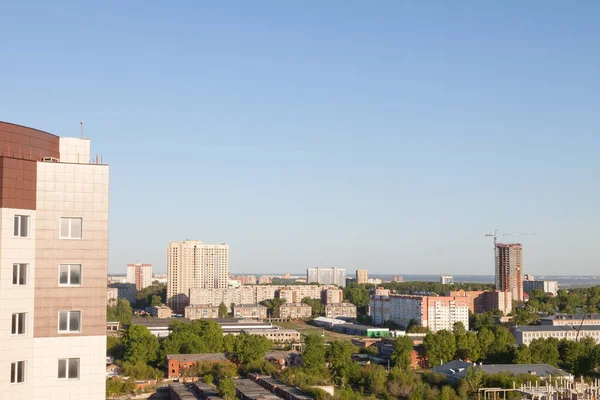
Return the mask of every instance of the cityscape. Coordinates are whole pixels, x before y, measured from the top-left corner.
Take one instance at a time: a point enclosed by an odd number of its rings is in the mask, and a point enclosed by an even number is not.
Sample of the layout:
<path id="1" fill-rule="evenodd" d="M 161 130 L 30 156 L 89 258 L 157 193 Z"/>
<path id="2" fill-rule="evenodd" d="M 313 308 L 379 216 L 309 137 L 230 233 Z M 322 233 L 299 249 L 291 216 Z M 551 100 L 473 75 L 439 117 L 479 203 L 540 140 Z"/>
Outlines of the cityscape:
<path id="1" fill-rule="evenodd" d="M 600 4 L 432 3 L 205 3 L 175 3 L 3 4 L 4 59 L 0 81 L 0 321 L 0 400 L 571 400 L 597 400 L 600 396 L 600 301 L 598 184 L 600 136 L 597 131 Z"/>

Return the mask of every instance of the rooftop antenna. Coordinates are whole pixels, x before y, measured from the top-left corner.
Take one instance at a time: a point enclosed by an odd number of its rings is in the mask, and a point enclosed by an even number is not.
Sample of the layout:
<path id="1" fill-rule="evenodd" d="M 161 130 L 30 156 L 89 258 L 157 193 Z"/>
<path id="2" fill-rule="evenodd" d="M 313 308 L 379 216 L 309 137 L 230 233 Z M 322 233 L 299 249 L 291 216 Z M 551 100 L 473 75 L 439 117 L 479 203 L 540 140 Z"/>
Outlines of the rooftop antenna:
<path id="1" fill-rule="evenodd" d="M 80 133 L 81 139 L 83 139 L 84 125 L 84 121 L 80 121 Z"/>

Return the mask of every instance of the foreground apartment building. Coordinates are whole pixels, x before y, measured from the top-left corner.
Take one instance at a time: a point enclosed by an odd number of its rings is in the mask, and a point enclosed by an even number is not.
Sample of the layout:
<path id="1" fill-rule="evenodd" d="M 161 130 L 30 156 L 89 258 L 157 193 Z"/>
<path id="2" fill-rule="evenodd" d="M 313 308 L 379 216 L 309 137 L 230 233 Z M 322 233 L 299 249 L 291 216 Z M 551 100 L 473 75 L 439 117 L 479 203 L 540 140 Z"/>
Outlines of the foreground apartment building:
<path id="1" fill-rule="evenodd" d="M 412 321 L 417 324 L 428 328 L 433 332 L 445 329 L 451 331 L 455 322 L 462 322 L 465 328 L 469 329 L 469 299 L 464 296 L 413 296 L 391 295 L 387 291 L 382 291 L 380 295 L 376 294 L 371 296 L 370 301 L 370 315 L 373 319 L 373 323 L 378 325 L 388 321 L 393 321 L 406 328 Z"/>
<path id="2" fill-rule="evenodd" d="M 12 399 L 105 399 L 106 320 L 109 166 L 90 162 L 90 141 L 86 139 L 63 138 L 38 130 L 8 123 L 0 122 L 0 336 L 0 398 Z"/>

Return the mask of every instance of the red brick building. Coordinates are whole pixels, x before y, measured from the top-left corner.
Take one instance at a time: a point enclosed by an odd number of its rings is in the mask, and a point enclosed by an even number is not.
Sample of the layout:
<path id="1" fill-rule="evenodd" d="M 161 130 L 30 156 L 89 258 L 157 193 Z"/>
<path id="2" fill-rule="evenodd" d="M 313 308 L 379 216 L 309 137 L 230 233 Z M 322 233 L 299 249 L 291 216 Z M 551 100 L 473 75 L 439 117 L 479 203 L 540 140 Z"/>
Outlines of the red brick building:
<path id="1" fill-rule="evenodd" d="M 167 377 L 174 378 L 180 378 L 184 369 L 194 367 L 199 363 L 212 363 L 212 364 L 229 362 L 224 353 L 207 353 L 205 354 L 168 354 L 165 358 L 165 366 L 167 370 Z"/>

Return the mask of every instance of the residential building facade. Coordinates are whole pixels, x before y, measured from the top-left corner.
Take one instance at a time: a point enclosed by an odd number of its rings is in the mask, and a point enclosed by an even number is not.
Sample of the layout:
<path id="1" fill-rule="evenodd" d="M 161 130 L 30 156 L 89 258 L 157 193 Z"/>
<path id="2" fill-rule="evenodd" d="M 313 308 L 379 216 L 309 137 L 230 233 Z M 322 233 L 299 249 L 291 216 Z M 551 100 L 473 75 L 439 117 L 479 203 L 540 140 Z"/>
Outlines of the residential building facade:
<path id="1" fill-rule="evenodd" d="M 163 306 L 154 306 L 150 307 L 147 307 L 146 310 L 150 315 L 160 318 L 171 318 L 173 313 L 171 309 L 169 307 Z"/>
<path id="2" fill-rule="evenodd" d="M 461 289 L 457 291 L 450 291 L 449 296 L 463 296 L 468 299 L 469 309 L 471 312 L 476 314 L 483 313 L 490 311 L 499 310 L 505 315 L 509 314 L 512 310 L 512 292 L 503 292 L 495 290 L 491 291 L 466 291 Z"/>
<path id="3" fill-rule="evenodd" d="M 284 343 L 299 343 L 301 340 L 300 332 L 294 329 L 274 328 L 276 329 L 253 329 L 248 331 L 244 330 L 242 332 L 247 334 L 264 336 L 275 343 L 281 344 Z"/>
<path id="4" fill-rule="evenodd" d="M 126 282 L 137 285 L 135 290 L 140 291 L 145 288 L 152 285 L 152 264 L 147 264 L 138 263 L 134 264 L 127 264 L 127 275 Z"/>
<path id="5" fill-rule="evenodd" d="M 454 283 L 454 279 L 453 276 L 445 275 L 441 275 L 440 278 L 440 283 L 443 284 L 452 284 Z"/>
<path id="6" fill-rule="evenodd" d="M 333 267 L 331 268 L 315 268 L 307 268 L 307 284 L 316 283 L 326 285 L 336 285 L 340 287 L 345 287 L 346 283 L 346 269 Z"/>
<path id="7" fill-rule="evenodd" d="M 322 302 L 325 304 L 330 304 L 335 303 L 337 304 L 342 303 L 343 299 L 343 292 L 341 289 L 335 288 L 330 288 L 322 291 Z"/>
<path id="8" fill-rule="evenodd" d="M 559 314 L 547 317 L 540 318 L 540 325 L 567 326 L 573 326 L 577 327 L 583 325 L 596 325 L 600 326 L 600 314 L 594 313 L 589 314 Z"/>
<path id="9" fill-rule="evenodd" d="M 267 317 L 267 307 L 259 304 L 238 304 L 233 307 L 233 313 L 234 318 L 266 319 Z"/>
<path id="10" fill-rule="evenodd" d="M 563 339 L 577 341 L 587 337 L 592 338 L 598 345 L 600 342 L 600 325 L 585 325 L 581 326 L 565 325 L 541 325 L 537 326 L 518 326 L 513 329 L 513 335 L 515 338 L 517 346 L 523 344 L 529 345 L 533 340 L 541 338 L 554 338 L 559 340 Z"/>
<path id="11" fill-rule="evenodd" d="M 187 240 L 185 241 L 169 243 L 167 249 L 167 272 L 168 276 L 167 291 L 167 305 L 178 313 L 183 313 L 186 306 L 190 304 L 190 289 L 203 288 L 227 288 L 229 279 L 228 266 L 228 245 L 224 243 L 217 245 L 206 244 L 198 240 Z"/>
<path id="12" fill-rule="evenodd" d="M 495 273 L 496 289 L 503 292 L 510 291 L 512 295 L 512 299 L 518 301 L 523 301 L 523 288 L 522 265 L 522 244 L 505 244 L 497 243 L 495 249 Z"/>
<path id="13" fill-rule="evenodd" d="M 0 278 L 0 321 L 4 321 L 0 330 L 0 397 L 10 399 L 104 399 L 106 377 L 106 311 L 107 289 L 109 172 L 109 166 L 90 160 L 90 139 L 64 138 L 35 129 L 0 121 Z"/>
<path id="14" fill-rule="evenodd" d="M 312 314 L 312 307 L 306 304 L 300 303 L 285 303 L 280 306 L 280 318 L 299 319 L 310 318 Z"/>
<path id="15" fill-rule="evenodd" d="M 533 294 L 534 290 L 540 290 L 545 293 L 549 293 L 556 297 L 559 288 L 558 285 L 558 281 L 542 280 L 523 280 L 523 291 L 529 295 Z"/>
<path id="16" fill-rule="evenodd" d="M 403 276 L 398 275 L 394 275 L 392 278 L 392 282 L 402 282 L 404 281 Z"/>
<path id="17" fill-rule="evenodd" d="M 368 270 L 357 269 L 356 272 L 356 280 L 357 284 L 366 284 L 368 280 Z"/>
<path id="18" fill-rule="evenodd" d="M 185 318 L 193 320 L 197 319 L 214 318 L 219 318 L 219 306 L 201 305 L 192 305 L 190 306 L 186 306 L 184 313 Z"/>
<path id="19" fill-rule="evenodd" d="M 107 285 L 109 289 L 116 289 L 117 293 L 117 299 L 125 299 L 133 306 L 136 301 L 137 290 L 136 292 L 136 285 L 131 283 L 112 283 Z"/>
<path id="20" fill-rule="evenodd" d="M 370 315 L 373 319 L 373 324 L 380 325 L 389 320 L 393 321 L 406 328 L 412 321 L 417 324 L 428 328 L 432 331 L 444 330 L 452 330 L 454 323 L 461 321 L 467 330 L 469 327 L 469 299 L 464 296 L 413 296 L 391 295 L 372 295 L 370 301 Z"/>
<path id="21" fill-rule="evenodd" d="M 325 317 L 328 318 L 346 317 L 351 318 L 356 318 L 357 314 L 357 308 L 354 304 L 348 303 L 331 303 L 325 305 Z"/>

